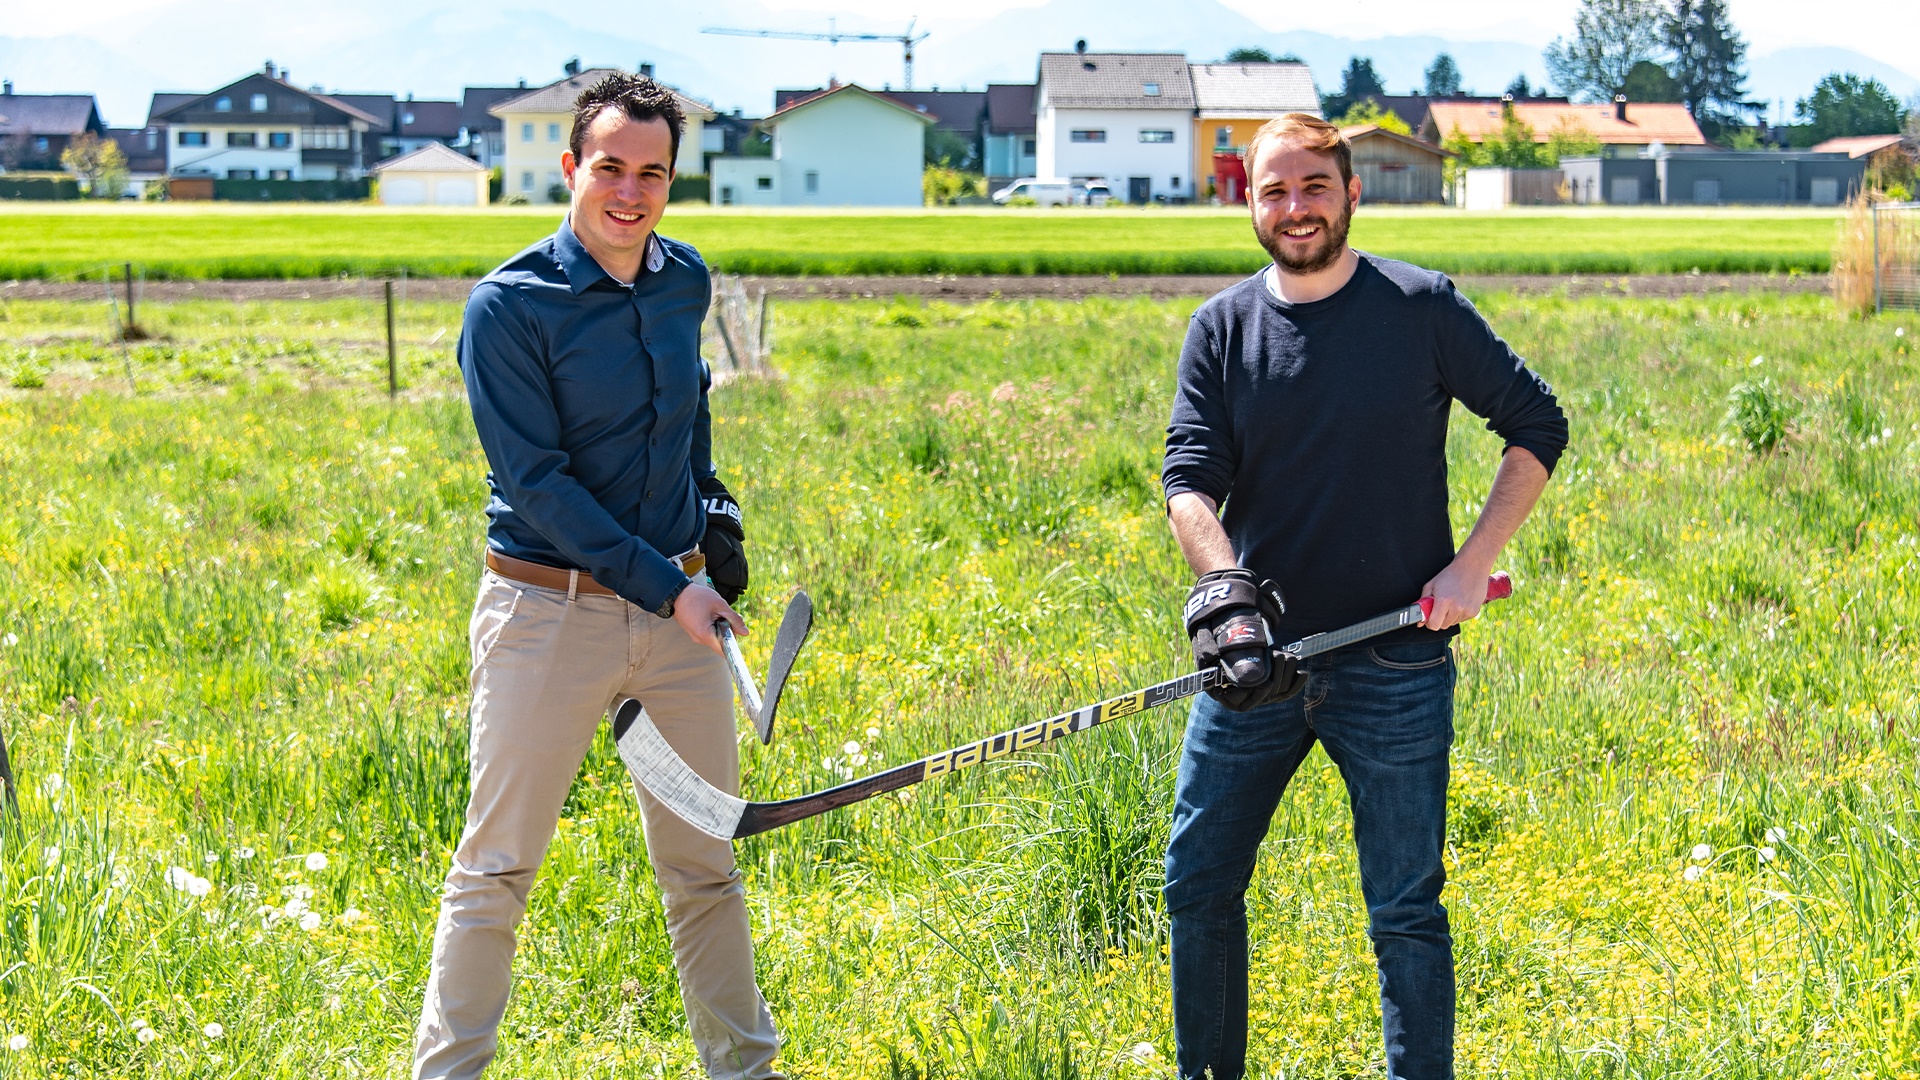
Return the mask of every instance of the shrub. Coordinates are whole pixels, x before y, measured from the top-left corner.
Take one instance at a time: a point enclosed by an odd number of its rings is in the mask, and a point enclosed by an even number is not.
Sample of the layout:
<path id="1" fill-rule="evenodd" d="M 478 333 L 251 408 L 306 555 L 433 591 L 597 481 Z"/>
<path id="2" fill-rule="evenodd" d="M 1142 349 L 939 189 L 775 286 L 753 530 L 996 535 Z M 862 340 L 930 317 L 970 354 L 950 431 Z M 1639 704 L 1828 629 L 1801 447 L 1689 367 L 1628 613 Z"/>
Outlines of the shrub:
<path id="1" fill-rule="evenodd" d="M 564 183 L 557 183 L 549 186 L 547 190 L 547 195 L 549 202 L 559 204 L 570 203 L 571 192 Z"/>
<path id="2" fill-rule="evenodd" d="M 1797 412 L 1794 400 L 1768 377 L 1737 384 L 1730 393 L 1727 423 L 1755 454 L 1770 454 L 1783 447 Z"/>

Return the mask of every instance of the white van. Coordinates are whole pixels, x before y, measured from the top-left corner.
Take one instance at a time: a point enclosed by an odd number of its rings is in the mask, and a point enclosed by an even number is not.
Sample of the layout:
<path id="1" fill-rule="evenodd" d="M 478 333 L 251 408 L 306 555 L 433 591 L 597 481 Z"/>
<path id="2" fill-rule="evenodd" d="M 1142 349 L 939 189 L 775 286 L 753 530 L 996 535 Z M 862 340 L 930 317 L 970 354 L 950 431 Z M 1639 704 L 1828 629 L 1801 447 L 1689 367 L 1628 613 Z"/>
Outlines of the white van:
<path id="1" fill-rule="evenodd" d="M 1033 178 L 1021 178 L 992 194 L 992 200 L 997 204 L 1004 205 L 1016 198 L 1031 198 L 1041 207 L 1070 205 L 1072 198 L 1072 185 L 1064 180 L 1041 180 Z"/>

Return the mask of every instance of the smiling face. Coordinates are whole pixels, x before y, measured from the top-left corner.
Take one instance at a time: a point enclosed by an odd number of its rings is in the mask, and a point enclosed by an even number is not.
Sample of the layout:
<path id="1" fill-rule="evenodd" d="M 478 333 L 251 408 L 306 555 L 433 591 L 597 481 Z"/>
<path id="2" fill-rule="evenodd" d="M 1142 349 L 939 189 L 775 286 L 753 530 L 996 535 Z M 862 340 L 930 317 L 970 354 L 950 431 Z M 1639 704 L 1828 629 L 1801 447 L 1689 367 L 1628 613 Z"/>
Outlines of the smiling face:
<path id="1" fill-rule="evenodd" d="M 664 210 L 673 173 L 671 131 L 665 119 L 634 120 L 618 108 L 605 108 L 593 118 L 584 134 L 578 159 L 571 150 L 563 153 L 561 163 L 572 197 L 569 221 L 576 236 L 604 270 L 622 281 L 633 281 L 637 275 L 648 241 Z"/>
<path id="2" fill-rule="evenodd" d="M 1253 223 L 1257 238 L 1284 272 L 1307 276 L 1334 266 L 1347 251 L 1347 238 L 1352 214 L 1361 194 L 1359 178 L 1343 179 L 1334 155 L 1312 151 L 1285 139 L 1267 139 L 1258 144 L 1249 172 Z"/>

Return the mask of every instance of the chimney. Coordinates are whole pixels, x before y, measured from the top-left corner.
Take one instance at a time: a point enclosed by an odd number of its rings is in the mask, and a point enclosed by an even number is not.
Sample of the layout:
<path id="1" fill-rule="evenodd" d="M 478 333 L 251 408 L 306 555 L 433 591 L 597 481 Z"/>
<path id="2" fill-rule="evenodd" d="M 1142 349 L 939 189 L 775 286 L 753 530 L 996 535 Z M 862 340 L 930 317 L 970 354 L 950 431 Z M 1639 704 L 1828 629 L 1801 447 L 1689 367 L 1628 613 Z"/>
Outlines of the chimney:
<path id="1" fill-rule="evenodd" d="M 1623 123 L 1627 121 L 1626 117 L 1628 98 L 1623 94 L 1615 94 L 1613 101 L 1615 119 Z"/>
<path id="2" fill-rule="evenodd" d="M 580 59 L 576 56 L 568 60 L 564 66 L 564 71 L 567 76 L 577 76 L 580 72 L 581 68 Z"/>
<path id="3" fill-rule="evenodd" d="M 264 62 L 263 69 L 263 73 L 269 78 L 275 78 L 277 74 L 274 63 L 270 58 Z"/>
<path id="4" fill-rule="evenodd" d="M 525 78 L 520 78 L 518 81 L 518 88 L 523 90 L 529 88 Z"/>
<path id="5" fill-rule="evenodd" d="M 1089 45 L 1085 39 L 1077 39 L 1075 43 L 1075 52 L 1082 55 L 1086 53 Z"/>
<path id="6" fill-rule="evenodd" d="M 1510 119 L 1514 114 L 1514 102 L 1515 98 L 1512 93 L 1504 93 L 1501 98 L 1502 106 L 1501 105 L 1502 117 Z"/>
<path id="7" fill-rule="evenodd" d="M 652 79 L 654 71 L 654 65 L 651 63 L 641 63 L 638 68 L 639 74 L 643 77 Z"/>
<path id="8" fill-rule="evenodd" d="M 0 83 L 0 95 L 7 96 L 12 96 L 14 83 L 9 79 Z"/>

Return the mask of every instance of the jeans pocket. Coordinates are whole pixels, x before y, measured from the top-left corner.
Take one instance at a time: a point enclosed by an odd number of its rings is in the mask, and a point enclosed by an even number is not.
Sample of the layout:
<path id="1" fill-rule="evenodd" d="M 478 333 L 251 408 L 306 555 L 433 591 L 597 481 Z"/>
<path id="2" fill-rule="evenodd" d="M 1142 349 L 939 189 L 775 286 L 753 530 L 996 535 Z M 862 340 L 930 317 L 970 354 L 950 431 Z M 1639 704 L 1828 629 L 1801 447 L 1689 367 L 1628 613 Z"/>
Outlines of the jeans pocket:
<path id="1" fill-rule="evenodd" d="M 473 615 L 470 630 L 470 647 L 471 667 L 475 672 L 484 663 L 502 637 L 518 609 L 525 592 L 504 579 L 494 578 L 484 584 L 481 598 Z"/>
<path id="2" fill-rule="evenodd" d="M 1368 649 L 1368 657 L 1375 665 L 1389 670 L 1410 671 L 1436 668 L 1448 663 L 1451 658 L 1450 648 L 1443 642 L 1431 644 L 1406 644 L 1373 646 Z"/>

